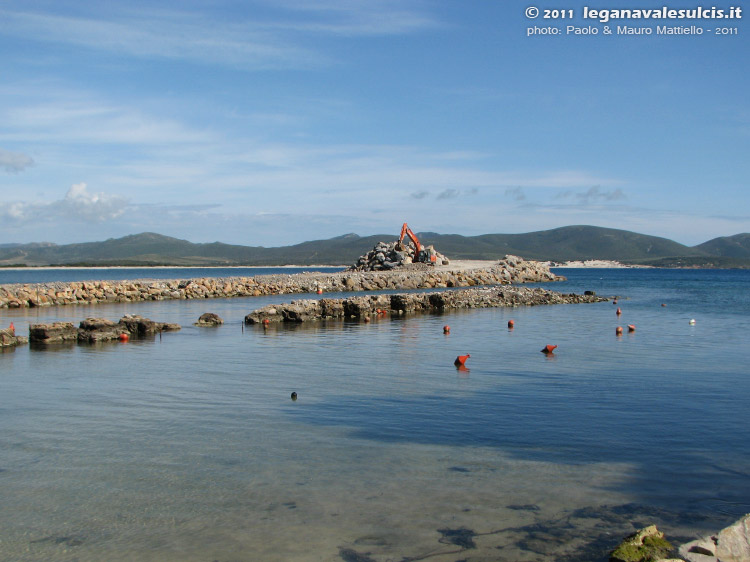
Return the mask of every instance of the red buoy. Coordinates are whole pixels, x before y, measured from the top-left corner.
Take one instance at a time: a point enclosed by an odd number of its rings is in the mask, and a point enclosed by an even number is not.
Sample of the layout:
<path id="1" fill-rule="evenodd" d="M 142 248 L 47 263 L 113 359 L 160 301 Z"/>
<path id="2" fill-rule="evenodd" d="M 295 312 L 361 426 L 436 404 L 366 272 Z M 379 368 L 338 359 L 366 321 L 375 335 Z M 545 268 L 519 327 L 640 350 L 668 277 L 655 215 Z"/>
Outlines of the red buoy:
<path id="1" fill-rule="evenodd" d="M 507 323 L 509 329 L 513 329 L 514 327 L 514 319 L 513 321 L 512 319 L 508 321 L 508 325 Z"/>
<path id="2" fill-rule="evenodd" d="M 445 325 L 443 328 L 443 333 L 445 334 L 449 334 L 450 332 L 450 327 L 449 325 Z"/>
<path id="3" fill-rule="evenodd" d="M 268 318 L 264 318 L 262 321 L 263 326 L 266 327 L 270 324 L 270 320 Z"/>
<path id="4" fill-rule="evenodd" d="M 617 326 L 616 329 L 616 335 L 618 335 L 618 336 L 623 334 L 623 328 L 621 326 Z"/>
<path id="5" fill-rule="evenodd" d="M 454 361 L 454 365 L 459 366 L 459 367 L 465 365 L 466 360 L 470 357 L 470 354 L 466 354 L 468 355 L 463 355 L 457 356 L 456 360 Z"/>
<path id="6" fill-rule="evenodd" d="M 542 353 L 549 354 L 553 353 L 553 351 L 559 346 L 555 345 L 547 344 L 541 351 Z"/>
<path id="7" fill-rule="evenodd" d="M 322 288 L 318 288 L 317 290 L 317 294 L 323 294 L 323 292 Z"/>
<path id="8" fill-rule="evenodd" d="M 618 307 L 616 311 L 616 315 L 618 315 L 618 316 L 622 314 L 622 312 L 620 308 Z"/>
<path id="9" fill-rule="evenodd" d="M 630 332 L 634 332 L 636 328 L 635 329 L 635 325 L 628 325 L 628 331 Z"/>
<path id="10" fill-rule="evenodd" d="M 15 335 L 15 329 L 14 324 L 15 323 L 11 322 L 9 327 L 9 331 L 14 335 Z"/>
<path id="11" fill-rule="evenodd" d="M 125 333 L 121 333 L 118 338 L 120 342 L 128 342 L 129 340 L 129 335 Z"/>

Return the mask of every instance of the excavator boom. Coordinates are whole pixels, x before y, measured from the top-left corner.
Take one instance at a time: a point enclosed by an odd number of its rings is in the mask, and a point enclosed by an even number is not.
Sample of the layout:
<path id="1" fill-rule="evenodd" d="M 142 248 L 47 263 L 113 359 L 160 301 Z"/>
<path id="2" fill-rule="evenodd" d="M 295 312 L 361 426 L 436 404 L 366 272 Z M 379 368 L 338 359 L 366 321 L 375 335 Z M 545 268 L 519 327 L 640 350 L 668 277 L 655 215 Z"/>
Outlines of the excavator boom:
<path id="1" fill-rule="evenodd" d="M 421 244 L 416 236 L 410 228 L 409 228 L 407 223 L 404 223 L 402 227 L 401 232 L 399 239 L 399 243 L 403 243 L 404 237 L 408 236 L 410 240 L 411 240 L 415 247 L 415 255 L 414 262 L 419 261 L 419 258 L 422 248 Z"/>

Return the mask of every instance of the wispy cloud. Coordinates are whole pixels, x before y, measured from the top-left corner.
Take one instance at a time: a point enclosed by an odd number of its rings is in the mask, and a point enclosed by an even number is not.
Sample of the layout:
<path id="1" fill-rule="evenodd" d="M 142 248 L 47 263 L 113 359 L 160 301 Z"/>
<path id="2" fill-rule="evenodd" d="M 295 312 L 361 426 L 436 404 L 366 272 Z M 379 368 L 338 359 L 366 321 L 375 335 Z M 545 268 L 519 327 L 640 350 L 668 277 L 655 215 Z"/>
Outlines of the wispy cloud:
<path id="1" fill-rule="evenodd" d="M 556 197 L 559 199 L 566 199 L 573 198 L 585 205 L 606 202 L 618 201 L 628 199 L 621 188 L 617 188 L 609 190 L 603 190 L 599 185 L 588 188 L 586 191 L 578 192 L 574 192 L 569 190 L 559 193 Z"/>
<path id="2" fill-rule="evenodd" d="M 526 196 L 523 188 L 519 187 L 513 188 L 507 188 L 505 191 L 505 195 L 510 197 L 514 200 L 519 202 L 526 200 Z"/>
<path id="3" fill-rule="evenodd" d="M 141 58 L 175 59 L 255 70 L 282 68 L 301 68 L 333 64 L 337 55 L 326 53 L 310 40 L 321 35 L 351 37 L 406 34 L 437 25 L 435 19 L 422 10 L 395 2 L 381 0 L 370 2 L 290 2 L 280 3 L 250 2 L 219 17 L 209 3 L 204 7 L 186 4 L 182 9 L 166 10 L 142 6 L 130 8 L 113 4 L 106 10 L 93 8 L 85 17 L 75 10 L 58 9 L 57 13 L 26 10 L 0 10 L 3 25 L 0 34 L 12 35 L 26 41 L 30 40 L 68 45 L 94 52 L 101 51 Z"/>
<path id="4" fill-rule="evenodd" d="M 28 155 L 21 153 L 7 151 L 3 149 L 0 149 L 0 166 L 10 173 L 17 173 L 34 164 L 33 159 Z"/>

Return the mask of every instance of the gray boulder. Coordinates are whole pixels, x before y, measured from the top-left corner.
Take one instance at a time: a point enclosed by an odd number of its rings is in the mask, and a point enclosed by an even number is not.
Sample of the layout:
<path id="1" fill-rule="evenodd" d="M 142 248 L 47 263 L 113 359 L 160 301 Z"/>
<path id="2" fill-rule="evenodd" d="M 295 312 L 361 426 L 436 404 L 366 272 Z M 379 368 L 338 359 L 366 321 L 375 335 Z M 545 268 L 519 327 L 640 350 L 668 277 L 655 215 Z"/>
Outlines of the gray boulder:
<path id="1" fill-rule="evenodd" d="M 194 325 L 203 327 L 212 326 L 216 326 L 221 325 L 224 323 L 223 319 L 214 313 L 205 313 L 200 316 L 198 320 Z"/>

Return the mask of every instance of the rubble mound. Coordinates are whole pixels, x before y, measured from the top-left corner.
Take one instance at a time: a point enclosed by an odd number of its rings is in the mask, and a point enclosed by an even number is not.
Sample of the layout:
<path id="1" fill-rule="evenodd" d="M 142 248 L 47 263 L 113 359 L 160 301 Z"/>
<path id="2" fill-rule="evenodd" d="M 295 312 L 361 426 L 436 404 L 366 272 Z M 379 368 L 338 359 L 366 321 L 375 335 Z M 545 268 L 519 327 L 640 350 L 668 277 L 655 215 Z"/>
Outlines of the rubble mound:
<path id="1" fill-rule="evenodd" d="M 351 266 L 348 270 L 357 271 L 376 271 L 391 270 L 407 266 L 428 265 L 448 265 L 449 261 L 447 257 L 439 253 L 431 245 L 423 247 L 420 253 L 420 259 L 415 258 L 415 248 L 412 243 L 404 244 L 398 240 L 391 243 L 378 242 L 373 249 L 359 258 L 356 264 Z"/>

